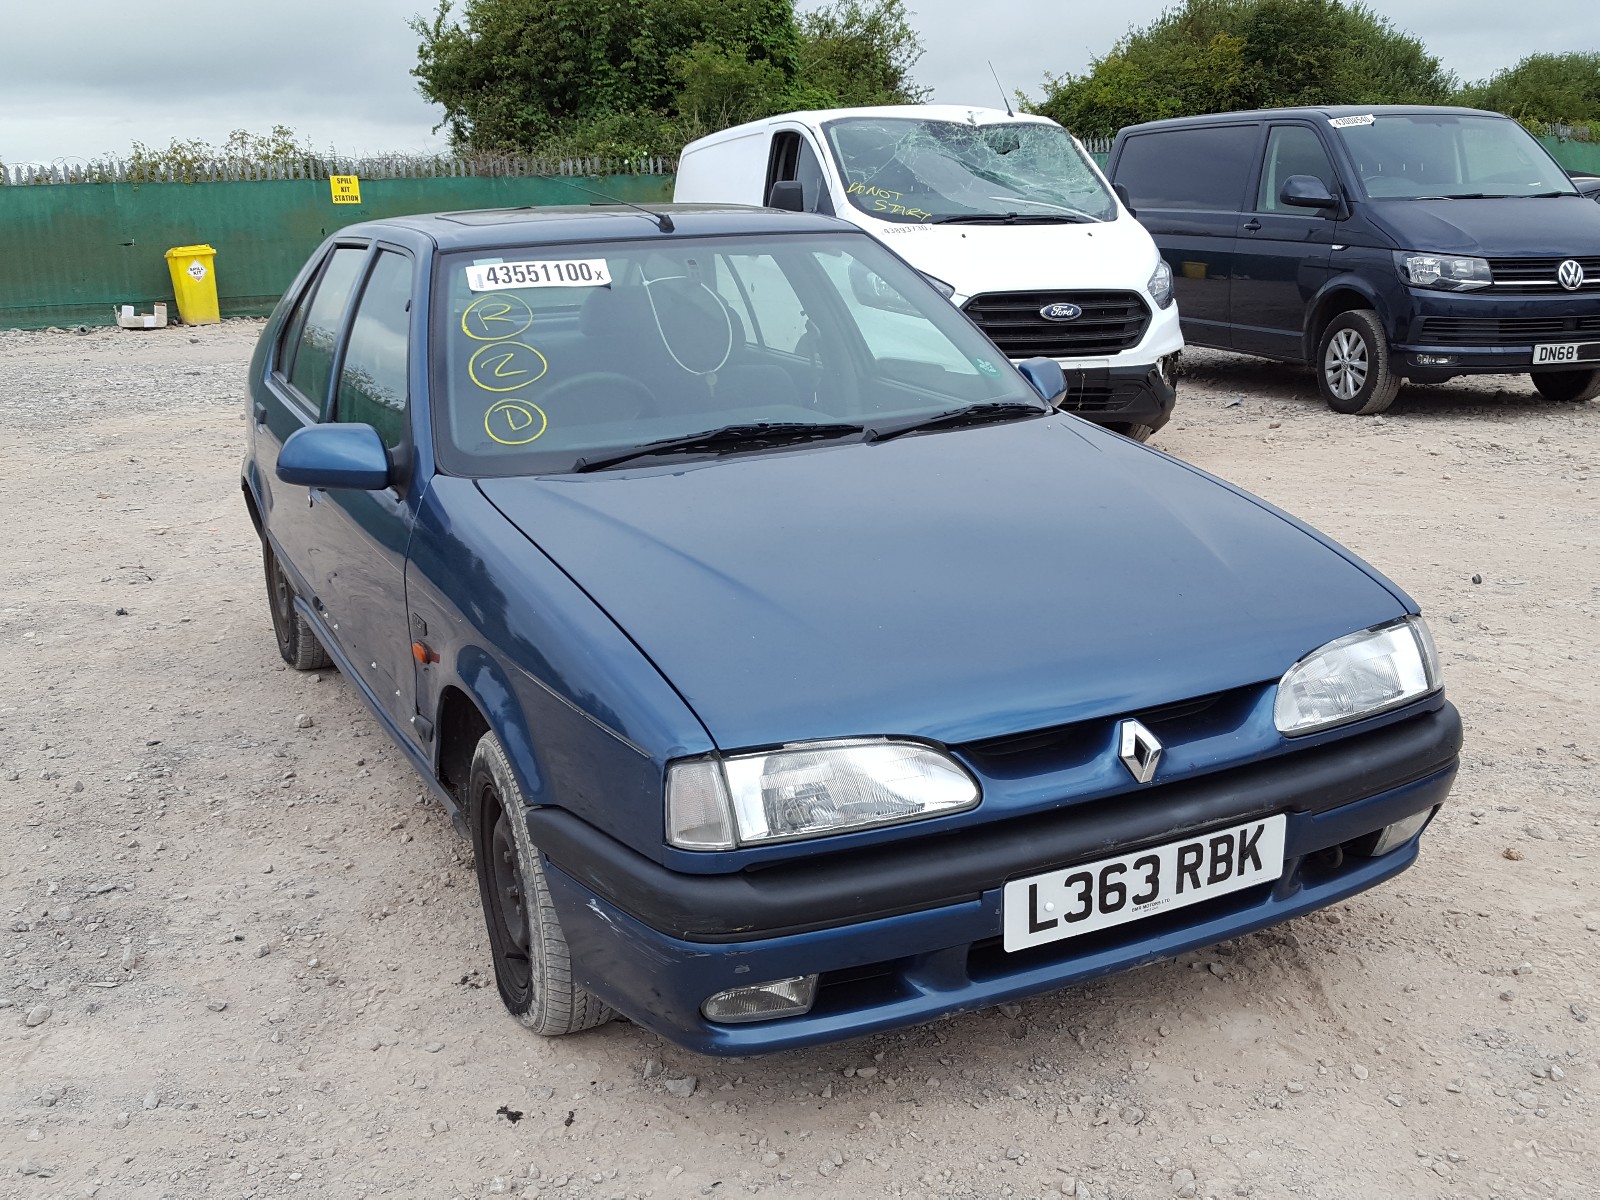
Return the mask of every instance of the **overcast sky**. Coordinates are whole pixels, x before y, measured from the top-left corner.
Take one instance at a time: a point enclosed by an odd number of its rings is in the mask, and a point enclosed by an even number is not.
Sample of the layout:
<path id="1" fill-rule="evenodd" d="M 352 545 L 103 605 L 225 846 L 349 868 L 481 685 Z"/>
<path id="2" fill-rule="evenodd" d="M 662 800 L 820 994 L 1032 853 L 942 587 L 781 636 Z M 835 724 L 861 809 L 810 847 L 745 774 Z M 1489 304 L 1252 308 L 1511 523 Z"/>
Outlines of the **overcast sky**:
<path id="1" fill-rule="evenodd" d="M 411 75 L 417 40 L 406 22 L 432 0 L 276 0 L 265 4 L 215 0 L 53 0 L 0 0 L 0 161 L 15 163 L 126 154 L 134 140 L 163 148 L 173 137 L 220 142 L 236 127 L 264 133 L 275 124 L 289 125 L 319 148 L 352 153 L 438 149 L 444 141 L 430 132 L 440 114 L 417 95 Z M 1145 25 L 1172 0 L 908 0 L 926 50 L 914 74 L 941 102 L 994 104 L 998 98 L 985 61 L 992 60 L 1005 87 L 1039 95 L 1044 74 L 1080 72 L 1131 26 Z M 1600 2 L 1589 0 L 1378 0 L 1371 6 L 1417 37 L 1464 79 L 1478 79 L 1533 52 L 1600 49 Z"/>

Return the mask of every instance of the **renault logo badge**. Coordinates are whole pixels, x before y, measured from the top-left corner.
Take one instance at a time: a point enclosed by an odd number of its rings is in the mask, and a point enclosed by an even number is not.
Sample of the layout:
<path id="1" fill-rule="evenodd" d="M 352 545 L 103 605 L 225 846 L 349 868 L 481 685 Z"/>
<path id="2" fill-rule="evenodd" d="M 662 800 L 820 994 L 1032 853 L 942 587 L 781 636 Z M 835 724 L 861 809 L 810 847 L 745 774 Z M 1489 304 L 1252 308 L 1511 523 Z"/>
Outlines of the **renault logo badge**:
<path id="1" fill-rule="evenodd" d="M 1082 309 L 1074 304 L 1063 302 L 1057 302 L 1045 306 L 1039 310 L 1039 315 L 1048 321 L 1061 322 L 1073 320 L 1079 317 L 1082 313 Z"/>
<path id="2" fill-rule="evenodd" d="M 1563 288 L 1570 292 L 1579 290 L 1585 284 L 1585 271 L 1582 264 L 1578 260 L 1570 259 L 1561 263 L 1558 269 L 1557 277 L 1558 281 Z"/>
<path id="3" fill-rule="evenodd" d="M 1138 783 L 1147 783 L 1152 779 L 1162 754 L 1162 745 L 1152 732 L 1138 720 L 1126 719 L 1119 723 L 1119 759 Z"/>

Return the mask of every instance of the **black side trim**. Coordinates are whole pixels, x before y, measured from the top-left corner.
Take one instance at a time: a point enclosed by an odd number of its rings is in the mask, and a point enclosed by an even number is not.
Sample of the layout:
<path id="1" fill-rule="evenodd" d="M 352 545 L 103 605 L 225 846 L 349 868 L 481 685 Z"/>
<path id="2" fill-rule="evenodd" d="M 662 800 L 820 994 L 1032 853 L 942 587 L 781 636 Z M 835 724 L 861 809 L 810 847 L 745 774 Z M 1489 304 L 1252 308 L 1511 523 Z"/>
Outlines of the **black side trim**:
<path id="1" fill-rule="evenodd" d="M 1323 812 L 1419 780 L 1456 765 L 1463 731 L 1457 710 L 1445 701 L 1439 708 L 1395 725 L 1198 779 L 1135 791 L 1097 803 L 850 852 L 818 853 L 817 857 L 729 875 L 691 875 L 669 871 L 559 808 L 529 809 L 528 818 L 533 841 L 561 870 L 652 928 L 690 940 L 717 942 L 801 932 L 972 900 L 1014 876 L 1087 860 L 1235 820 L 1275 812 Z"/>

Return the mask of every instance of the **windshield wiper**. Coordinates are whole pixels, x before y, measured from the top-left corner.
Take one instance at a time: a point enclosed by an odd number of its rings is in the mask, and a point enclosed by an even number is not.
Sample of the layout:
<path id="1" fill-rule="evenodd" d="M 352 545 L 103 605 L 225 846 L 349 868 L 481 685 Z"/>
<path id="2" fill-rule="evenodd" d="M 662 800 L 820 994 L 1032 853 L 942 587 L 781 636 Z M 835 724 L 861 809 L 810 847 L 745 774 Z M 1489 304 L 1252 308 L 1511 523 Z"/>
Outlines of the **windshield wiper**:
<path id="1" fill-rule="evenodd" d="M 1411 197 L 1415 200 L 1456 200 L 1490 198 L 1486 193 L 1480 193 L 1430 195 Z"/>
<path id="2" fill-rule="evenodd" d="M 595 471 L 640 457 L 678 453 L 724 453 L 745 449 L 756 449 L 836 438 L 863 432 L 864 426 L 847 423 L 773 422 L 755 422 L 729 425 L 692 434 L 661 439 L 624 451 L 592 459 L 579 459 L 572 469 L 576 474 Z"/>
<path id="3" fill-rule="evenodd" d="M 1097 223 L 1091 218 L 1066 214 L 1044 213 L 1019 213 L 1015 211 L 1003 213 L 982 213 L 958 214 L 936 217 L 929 223 L 935 224 L 958 223 L 999 223 L 1008 224 L 1031 223 Z"/>
<path id="4" fill-rule="evenodd" d="M 870 442 L 882 442 L 907 433 L 960 427 L 1008 420 L 1029 415 L 1045 415 L 1049 410 L 1034 404 L 1015 401 L 994 401 L 958 408 L 915 419 L 903 424 L 870 430 L 866 439 Z"/>

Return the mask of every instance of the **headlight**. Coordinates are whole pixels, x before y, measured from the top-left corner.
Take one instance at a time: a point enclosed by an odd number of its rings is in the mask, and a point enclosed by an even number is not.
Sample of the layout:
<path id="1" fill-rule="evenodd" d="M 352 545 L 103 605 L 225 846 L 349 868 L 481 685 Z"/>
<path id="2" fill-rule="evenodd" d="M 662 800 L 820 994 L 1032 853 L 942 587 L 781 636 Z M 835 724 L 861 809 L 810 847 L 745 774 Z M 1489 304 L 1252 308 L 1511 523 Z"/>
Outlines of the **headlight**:
<path id="1" fill-rule="evenodd" d="M 946 300 L 950 300 L 955 294 L 955 289 L 953 285 L 939 278 L 925 272 L 919 272 L 927 283 L 934 287 Z"/>
<path id="2" fill-rule="evenodd" d="M 1170 266 L 1163 258 L 1158 264 L 1147 285 L 1148 292 L 1159 308 L 1164 309 L 1170 306 L 1173 300 L 1172 282 L 1174 277 Z"/>
<path id="3" fill-rule="evenodd" d="M 1274 711 L 1276 727 L 1285 735 L 1296 736 L 1363 718 L 1417 699 L 1441 686 L 1436 652 L 1427 626 L 1420 617 L 1410 617 L 1389 625 L 1344 636 L 1329 643 L 1299 661 L 1280 680 Z"/>
<path id="4" fill-rule="evenodd" d="M 666 784 L 667 836 L 670 843 L 683 849 L 708 850 L 781 842 L 922 819 L 972 808 L 979 801 L 979 786 L 958 763 L 926 745 L 882 739 L 852 739 L 796 744 L 775 751 L 674 763 L 669 767 Z"/>
<path id="5" fill-rule="evenodd" d="M 1449 291 L 1472 291 L 1491 286 L 1493 279 L 1488 262 L 1484 258 L 1422 254 L 1395 251 L 1394 258 L 1401 278 L 1412 286 Z"/>

